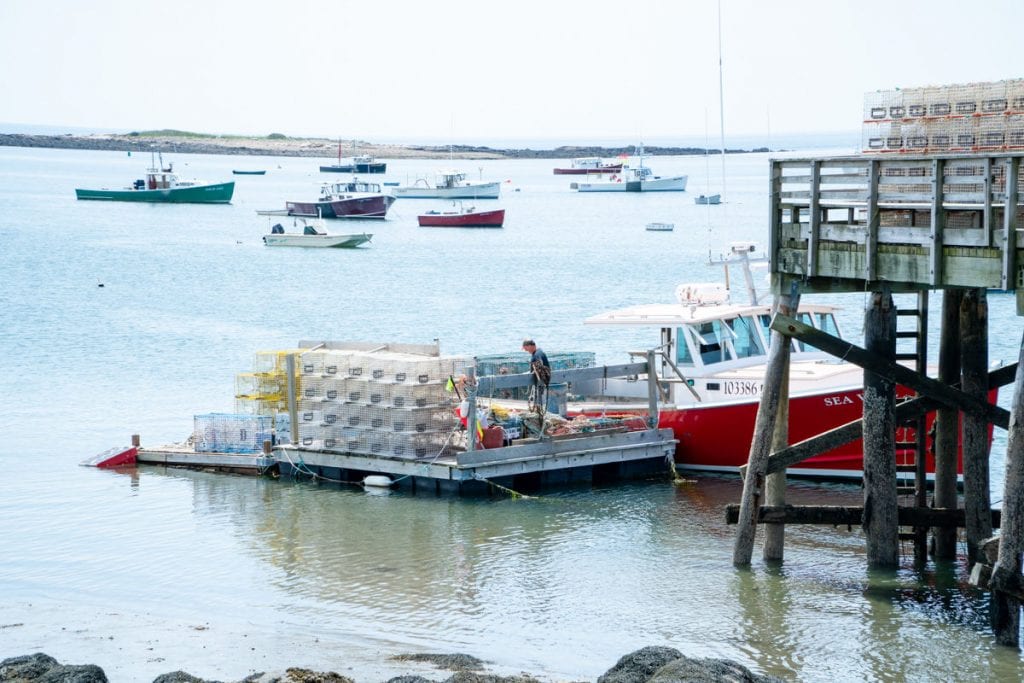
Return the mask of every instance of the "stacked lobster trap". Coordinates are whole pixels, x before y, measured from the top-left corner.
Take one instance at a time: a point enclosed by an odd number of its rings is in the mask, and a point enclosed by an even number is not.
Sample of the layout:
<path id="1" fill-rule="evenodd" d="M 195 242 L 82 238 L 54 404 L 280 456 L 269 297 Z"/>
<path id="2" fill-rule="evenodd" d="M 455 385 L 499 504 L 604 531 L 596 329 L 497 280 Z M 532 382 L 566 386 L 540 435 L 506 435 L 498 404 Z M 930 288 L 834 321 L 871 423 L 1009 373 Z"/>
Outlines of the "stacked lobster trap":
<path id="1" fill-rule="evenodd" d="M 469 358 L 419 355 L 406 353 L 319 349 L 303 352 L 298 363 L 299 386 L 297 420 L 298 444 L 307 448 L 403 458 L 429 458 L 452 451 L 451 438 L 457 426 L 455 411 L 457 399 L 449 389 L 449 381 L 463 374 L 471 362 Z"/>
<path id="2" fill-rule="evenodd" d="M 869 153 L 890 153 L 937 154 L 1011 151 L 1024 149 L 1024 78 L 1003 81 L 896 89 L 867 93 L 864 100 L 862 150 Z"/>

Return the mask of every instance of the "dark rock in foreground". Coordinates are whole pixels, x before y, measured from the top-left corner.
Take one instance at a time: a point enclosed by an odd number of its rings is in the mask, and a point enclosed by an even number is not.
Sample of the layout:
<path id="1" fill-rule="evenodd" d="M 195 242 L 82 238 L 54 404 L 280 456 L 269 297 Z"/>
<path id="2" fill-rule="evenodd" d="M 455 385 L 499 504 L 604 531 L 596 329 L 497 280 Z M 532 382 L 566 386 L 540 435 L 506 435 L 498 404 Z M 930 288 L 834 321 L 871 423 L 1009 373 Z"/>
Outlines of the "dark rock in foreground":
<path id="1" fill-rule="evenodd" d="M 782 683 L 777 677 L 756 674 L 740 664 L 725 659 L 689 658 L 672 648 L 651 646 L 643 648 L 624 656 L 610 669 L 598 678 L 597 683 Z M 106 675 L 100 667 L 93 665 L 63 665 L 45 653 L 36 654 L 0 660 L 0 683 L 107 683 Z M 456 672 L 442 683 L 539 683 L 542 679 L 526 674 L 505 677 L 481 672 L 484 662 L 470 655 L 460 654 L 418 654 L 395 656 L 392 660 L 430 662 L 441 668 Z M 239 683 L 354 683 L 351 679 L 333 672 L 322 673 L 299 668 L 290 668 L 282 673 L 258 673 L 247 677 Z M 152 683 L 217 683 L 180 671 L 159 675 Z M 417 674 L 391 678 L 387 683 L 436 683 Z"/>

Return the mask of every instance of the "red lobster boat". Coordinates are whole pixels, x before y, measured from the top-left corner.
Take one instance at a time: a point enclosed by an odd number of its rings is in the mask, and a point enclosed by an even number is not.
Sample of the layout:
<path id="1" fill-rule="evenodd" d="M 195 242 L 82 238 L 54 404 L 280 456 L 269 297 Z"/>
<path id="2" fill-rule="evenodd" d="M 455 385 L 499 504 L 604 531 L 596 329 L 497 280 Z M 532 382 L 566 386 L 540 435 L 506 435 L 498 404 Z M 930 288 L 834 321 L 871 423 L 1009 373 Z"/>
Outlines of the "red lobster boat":
<path id="1" fill-rule="evenodd" d="M 598 157 L 580 157 L 572 160 L 570 168 L 557 168 L 553 169 L 553 173 L 557 175 L 569 174 L 570 175 L 581 175 L 611 173 L 621 172 L 623 163 L 607 162 Z"/>
<path id="2" fill-rule="evenodd" d="M 498 228 L 503 226 L 505 214 L 504 209 L 483 211 L 476 211 L 474 207 L 464 208 L 460 206 L 458 210 L 449 212 L 429 211 L 427 213 L 418 215 L 418 224 L 422 227 L 475 227 Z"/>
<path id="3" fill-rule="evenodd" d="M 319 218 L 385 218 L 388 210 L 395 200 L 393 195 L 382 193 L 380 184 L 354 180 L 349 182 L 335 183 L 326 183 L 322 186 L 319 199 L 311 202 L 286 202 L 286 215 Z"/>
<path id="4" fill-rule="evenodd" d="M 658 420 L 659 427 L 672 429 L 677 440 L 676 465 L 684 469 L 734 472 L 747 462 L 766 369 L 771 305 L 758 302 L 749 277 L 746 281 L 754 303 L 738 304 L 730 302 L 728 289 L 717 283 L 684 284 L 676 288 L 677 303 L 639 305 L 590 317 L 584 323 L 594 325 L 645 327 L 657 330 L 665 357 L 658 368 L 660 384 L 668 390 L 668 400 L 662 403 Z M 840 360 L 793 339 L 790 374 L 789 439 L 793 444 L 862 417 L 863 369 Z M 569 415 L 647 415 L 647 378 L 605 378 L 599 392 L 581 391 L 590 398 L 568 405 Z M 787 470 L 789 474 L 822 478 L 860 478 L 863 473 L 862 441 L 857 440 L 805 461 Z M 798 314 L 800 321 L 834 336 L 840 336 L 832 305 L 802 304 Z M 751 244 L 733 245 L 733 258 L 722 264 L 742 262 L 749 269 Z M 897 444 L 913 444 L 915 434 L 912 427 L 900 427 L 896 437 Z M 913 445 L 897 451 L 897 464 L 914 463 Z M 897 386 L 897 401 L 914 395 L 911 390 Z M 929 454 L 926 470 L 933 474 L 935 464 Z M 992 390 L 988 399 L 995 403 L 998 390 Z M 934 413 L 928 415 L 929 427 Z"/>

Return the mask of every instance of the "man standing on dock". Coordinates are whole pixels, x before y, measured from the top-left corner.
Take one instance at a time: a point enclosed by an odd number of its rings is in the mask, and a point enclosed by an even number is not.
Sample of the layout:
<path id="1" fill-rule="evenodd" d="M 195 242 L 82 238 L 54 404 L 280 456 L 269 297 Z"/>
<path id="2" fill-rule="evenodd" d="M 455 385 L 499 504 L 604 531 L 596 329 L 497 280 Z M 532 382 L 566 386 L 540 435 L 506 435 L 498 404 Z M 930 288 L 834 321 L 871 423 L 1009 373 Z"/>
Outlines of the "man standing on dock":
<path id="1" fill-rule="evenodd" d="M 550 364 L 546 355 L 542 349 L 538 348 L 533 339 L 527 338 L 522 342 L 522 349 L 531 355 L 530 362 L 530 369 L 534 375 L 537 387 L 537 394 L 535 405 L 541 413 L 545 412 L 546 404 L 546 390 L 550 382 L 551 376 Z"/>

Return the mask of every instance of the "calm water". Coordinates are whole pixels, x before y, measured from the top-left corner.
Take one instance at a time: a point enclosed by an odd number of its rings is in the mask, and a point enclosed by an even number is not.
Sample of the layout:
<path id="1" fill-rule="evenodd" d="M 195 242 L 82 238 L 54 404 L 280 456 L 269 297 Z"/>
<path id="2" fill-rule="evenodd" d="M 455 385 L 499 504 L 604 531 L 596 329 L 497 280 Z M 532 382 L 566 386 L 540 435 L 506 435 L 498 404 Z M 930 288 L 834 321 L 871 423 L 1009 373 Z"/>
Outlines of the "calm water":
<path id="1" fill-rule="evenodd" d="M 44 650 L 64 662 L 101 664 L 113 681 L 143 681 L 179 668 L 207 678 L 238 679 L 253 671 L 296 665 L 345 673 L 365 683 L 412 671 L 443 678 L 428 666 L 389 662 L 386 656 L 406 652 L 468 652 L 489 661 L 495 673 L 533 672 L 554 680 L 594 679 L 627 652 L 647 644 L 671 645 L 688 654 L 731 657 L 756 670 L 798 680 L 1015 680 L 1024 677 L 1021 655 L 995 646 L 987 630 L 986 600 L 966 586 L 964 562 L 872 576 L 864 567 L 863 540 L 858 531 L 791 527 L 784 567 L 735 571 L 723 506 L 739 499 L 735 478 L 699 478 L 681 487 L 659 482 L 550 493 L 533 500 L 452 500 L 155 468 L 119 473 L 79 467 L 79 461 L 138 434 L 150 446 L 186 438 L 195 413 L 233 410 L 234 374 L 251 370 L 254 351 L 291 348 L 301 338 L 429 343 L 438 337 L 445 353 L 487 354 L 518 350 L 523 335 L 534 336 L 547 351 L 595 351 L 600 362 L 626 362 L 625 351 L 655 344 L 643 334 L 583 326 L 584 317 L 633 302 L 669 300 L 678 282 L 719 278 L 703 261 L 735 239 L 766 243 L 767 156 L 730 157 L 725 206 L 694 206 L 692 196 L 707 190 L 704 158 L 654 158 L 649 162 L 658 174 L 689 173 L 691 190 L 684 194 L 577 195 L 548 160 L 463 162 L 461 169 L 505 182 L 502 200 L 477 202 L 508 210 L 504 230 L 434 230 L 417 228 L 415 214 L 444 202 L 401 199 L 386 222 L 331 224 L 331 228 L 374 231 L 370 247 L 353 251 L 267 250 L 259 240 L 269 223 L 254 211 L 313 196 L 321 180 L 316 159 L 167 155 L 185 176 L 225 179 L 233 168 L 267 168 L 266 177 L 239 176 L 230 206 L 172 206 L 76 202 L 75 186 L 120 186 L 141 175 L 149 158 L 112 153 L 0 148 L 0 389 L 8 419 L 0 457 L 5 479 L 0 505 L 6 551 L 0 555 L 0 658 Z M 1010 295 L 992 296 L 993 359 L 1016 360 L 1020 327 Z M 796 485 L 792 501 L 857 504 L 858 487 Z M 404 181 L 449 164 L 430 161 L 391 161 L 389 180 Z M 841 297 L 849 337 L 857 339 L 864 296 Z M 1004 439 L 996 434 L 993 499 L 1000 500 Z M 673 233 L 645 232 L 650 221 L 675 222 Z M 713 192 L 720 164 L 712 159 Z"/>

